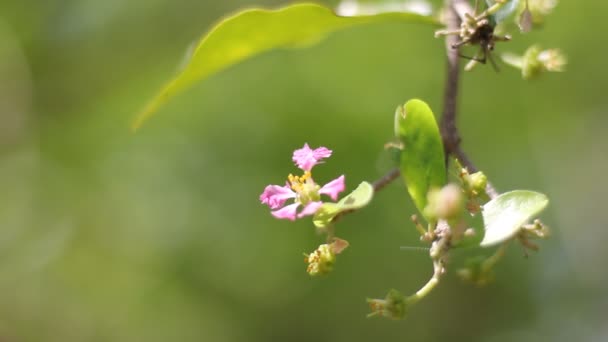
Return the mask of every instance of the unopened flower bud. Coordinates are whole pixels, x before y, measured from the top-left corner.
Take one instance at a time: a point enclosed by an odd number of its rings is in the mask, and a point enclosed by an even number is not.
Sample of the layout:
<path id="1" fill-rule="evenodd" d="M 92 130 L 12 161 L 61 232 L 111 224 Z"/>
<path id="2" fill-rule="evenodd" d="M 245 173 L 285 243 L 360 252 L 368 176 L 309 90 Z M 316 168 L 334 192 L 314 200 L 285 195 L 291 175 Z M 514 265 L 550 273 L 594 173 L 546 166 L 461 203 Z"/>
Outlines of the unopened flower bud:
<path id="1" fill-rule="evenodd" d="M 440 219 L 450 220 L 459 218 L 463 212 L 464 202 L 462 191 L 460 187 L 454 184 L 448 184 L 440 190 L 431 190 L 428 195 L 428 204 L 425 210 L 425 214 L 429 217 Z"/>
<path id="2" fill-rule="evenodd" d="M 367 317 L 380 316 L 396 320 L 404 318 L 406 313 L 406 298 L 398 291 L 392 288 L 388 293 L 385 299 L 367 299 L 368 304 L 369 304 L 372 311 Z"/>
<path id="3" fill-rule="evenodd" d="M 466 181 L 469 188 L 474 191 L 478 194 L 480 194 L 484 193 L 487 185 L 487 177 L 481 172 L 477 172 L 472 174 L 471 174 Z"/>

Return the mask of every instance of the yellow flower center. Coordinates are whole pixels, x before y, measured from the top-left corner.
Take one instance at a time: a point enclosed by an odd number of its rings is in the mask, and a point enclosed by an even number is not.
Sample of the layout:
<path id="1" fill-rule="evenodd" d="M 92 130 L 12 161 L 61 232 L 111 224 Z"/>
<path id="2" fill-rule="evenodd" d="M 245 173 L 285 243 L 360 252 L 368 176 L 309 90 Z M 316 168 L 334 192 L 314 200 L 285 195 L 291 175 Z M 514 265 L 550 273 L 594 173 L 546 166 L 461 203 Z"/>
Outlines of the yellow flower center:
<path id="1" fill-rule="evenodd" d="M 288 177 L 289 184 L 292 190 L 297 193 L 299 202 L 304 205 L 305 205 L 311 201 L 316 201 L 320 200 L 320 196 L 318 192 L 320 188 L 314 181 L 312 178 L 312 175 L 310 171 L 306 171 L 302 176 L 295 176 L 291 173 Z"/>

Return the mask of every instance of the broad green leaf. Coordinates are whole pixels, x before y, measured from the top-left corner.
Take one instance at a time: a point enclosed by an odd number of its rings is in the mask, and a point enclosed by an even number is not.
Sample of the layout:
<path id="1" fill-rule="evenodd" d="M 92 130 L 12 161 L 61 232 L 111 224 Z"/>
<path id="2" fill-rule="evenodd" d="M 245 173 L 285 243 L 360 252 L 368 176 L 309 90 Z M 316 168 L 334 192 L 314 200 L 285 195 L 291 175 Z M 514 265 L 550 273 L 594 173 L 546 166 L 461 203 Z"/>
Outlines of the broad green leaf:
<path id="1" fill-rule="evenodd" d="M 398 107 L 395 119 L 395 133 L 404 146 L 401 155 L 400 169 L 410 195 L 419 211 L 424 215 L 424 209 L 427 204 L 427 195 L 430 189 L 443 187 L 446 183 L 446 171 L 444 150 L 441 136 L 434 116 L 428 105 L 423 101 L 415 99 L 407 102 L 404 107 Z"/>
<path id="2" fill-rule="evenodd" d="M 485 229 L 485 235 L 480 245 L 486 247 L 498 244 L 511 238 L 519 232 L 522 226 L 540 213 L 548 204 L 548 198 L 543 194 L 531 191 L 521 190 L 516 190 L 501 195 L 485 204 L 482 209 L 482 213 Z"/>
<path id="3" fill-rule="evenodd" d="M 313 218 L 313 222 L 317 228 L 324 228 L 330 225 L 333 219 L 340 213 L 347 211 L 359 209 L 369 204 L 373 196 L 374 192 L 373 186 L 367 182 L 362 182 L 355 190 L 336 203 L 324 203 L 314 216 Z"/>
<path id="4" fill-rule="evenodd" d="M 232 65 L 272 49 L 308 46 L 319 41 L 328 34 L 338 30 L 363 24 L 390 21 L 404 21 L 437 24 L 437 20 L 430 17 L 412 13 L 382 13 L 374 15 L 347 17 L 337 16 L 331 9 L 315 4 L 296 4 L 274 10 L 248 9 L 226 18 L 213 27 L 198 43 L 193 53 L 181 72 L 167 83 L 139 114 L 131 126 L 135 130 L 151 115 L 172 97 L 196 83 Z"/>

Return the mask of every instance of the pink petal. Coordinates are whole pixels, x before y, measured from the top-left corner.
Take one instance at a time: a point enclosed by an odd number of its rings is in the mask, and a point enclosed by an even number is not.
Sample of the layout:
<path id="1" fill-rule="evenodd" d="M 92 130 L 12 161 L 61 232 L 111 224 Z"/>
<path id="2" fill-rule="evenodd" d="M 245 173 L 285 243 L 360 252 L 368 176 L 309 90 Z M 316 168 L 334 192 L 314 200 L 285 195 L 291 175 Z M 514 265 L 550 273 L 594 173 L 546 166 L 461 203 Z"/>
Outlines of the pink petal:
<path id="1" fill-rule="evenodd" d="M 281 219 L 288 219 L 293 221 L 296 219 L 296 215 L 297 209 L 300 205 L 300 203 L 296 203 L 289 205 L 275 211 L 272 211 L 271 214 L 275 217 Z"/>
<path id="2" fill-rule="evenodd" d="M 292 159 L 296 164 L 299 168 L 305 171 L 309 171 L 317 164 L 323 159 L 331 156 L 332 151 L 324 147 L 320 147 L 314 150 L 311 149 L 308 144 L 305 144 L 303 148 L 294 151 Z"/>
<path id="3" fill-rule="evenodd" d="M 320 194 L 324 194 L 329 196 L 333 199 L 332 200 L 336 201 L 340 192 L 344 191 L 345 187 L 345 180 L 344 182 L 345 176 L 343 175 L 333 180 L 322 187 L 319 191 Z"/>
<path id="4" fill-rule="evenodd" d="M 297 216 L 299 218 L 303 218 L 301 217 L 312 215 L 316 213 L 323 203 L 324 202 L 318 201 L 316 202 L 312 202 L 308 203 L 305 207 Z"/>
<path id="5" fill-rule="evenodd" d="M 296 197 L 296 193 L 291 190 L 288 186 L 268 185 L 260 196 L 260 200 L 263 204 L 267 204 L 271 209 L 276 209 L 282 207 L 287 199 Z"/>

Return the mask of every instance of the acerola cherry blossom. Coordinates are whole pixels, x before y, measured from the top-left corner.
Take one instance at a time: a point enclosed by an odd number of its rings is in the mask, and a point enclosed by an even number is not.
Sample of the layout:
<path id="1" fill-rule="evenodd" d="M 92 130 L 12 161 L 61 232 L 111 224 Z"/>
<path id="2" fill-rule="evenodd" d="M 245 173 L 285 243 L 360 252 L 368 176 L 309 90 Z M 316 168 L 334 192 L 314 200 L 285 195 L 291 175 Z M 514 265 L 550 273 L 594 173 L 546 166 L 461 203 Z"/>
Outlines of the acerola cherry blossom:
<path id="1" fill-rule="evenodd" d="M 333 180 L 321 187 L 313 180 L 311 171 L 314 166 L 320 163 L 322 159 L 327 158 L 332 155 L 332 151 L 324 147 L 320 147 L 313 150 L 306 143 L 303 148 L 294 151 L 292 159 L 299 168 L 305 172 L 302 176 L 295 176 L 290 174 L 286 183 L 284 186 L 276 185 L 268 185 L 260 196 L 260 201 L 273 209 L 272 215 L 280 219 L 285 219 L 294 220 L 305 216 L 314 215 L 322 204 L 321 195 L 327 195 L 335 202 L 338 198 L 338 194 L 345 190 L 344 175 Z M 293 197 L 294 203 L 287 205 L 284 204 Z M 298 213 L 298 208 L 302 205 L 303 209 Z"/>

